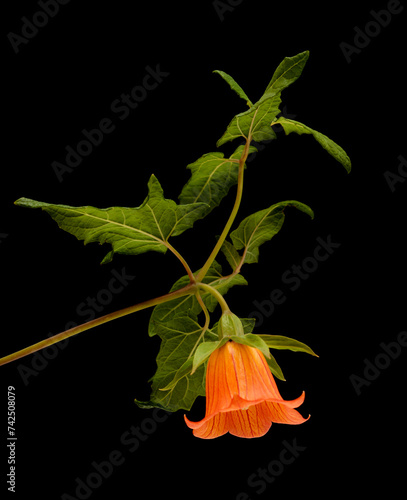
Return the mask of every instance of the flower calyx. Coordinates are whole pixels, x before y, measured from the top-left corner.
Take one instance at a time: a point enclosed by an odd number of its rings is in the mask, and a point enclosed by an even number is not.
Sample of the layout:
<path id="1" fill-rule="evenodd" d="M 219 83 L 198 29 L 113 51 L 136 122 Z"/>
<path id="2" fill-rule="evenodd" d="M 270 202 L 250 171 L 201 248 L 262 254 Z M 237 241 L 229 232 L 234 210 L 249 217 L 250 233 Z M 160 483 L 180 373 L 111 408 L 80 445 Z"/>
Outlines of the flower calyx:
<path id="1" fill-rule="evenodd" d="M 219 321 L 218 326 L 218 335 L 220 340 L 231 337 L 244 337 L 244 330 L 243 325 L 240 319 L 234 314 L 230 311 L 225 311 L 222 315 Z"/>

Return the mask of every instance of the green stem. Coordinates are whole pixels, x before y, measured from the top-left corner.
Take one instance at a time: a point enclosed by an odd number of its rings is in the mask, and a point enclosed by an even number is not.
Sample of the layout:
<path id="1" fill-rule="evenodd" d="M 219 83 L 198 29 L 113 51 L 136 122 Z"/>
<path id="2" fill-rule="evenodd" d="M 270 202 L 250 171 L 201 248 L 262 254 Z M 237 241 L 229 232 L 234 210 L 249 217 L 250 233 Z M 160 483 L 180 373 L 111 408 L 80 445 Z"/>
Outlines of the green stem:
<path id="1" fill-rule="evenodd" d="M 195 283 L 195 278 L 189 266 L 186 261 L 182 256 L 170 243 L 166 242 L 165 243 L 165 244 L 170 251 L 179 259 L 186 271 L 190 280 L 190 283 L 193 284 Z"/>
<path id="2" fill-rule="evenodd" d="M 141 310 L 187 295 L 195 293 L 196 289 L 196 285 L 189 284 L 178 290 L 159 297 L 154 298 L 120 310 L 108 314 L 72 328 L 30 346 L 0 359 L 0 366 L 11 362 L 21 358 L 73 336 L 90 329 L 113 320 Z"/>
<path id="3" fill-rule="evenodd" d="M 225 300 L 221 294 L 213 287 L 207 284 L 203 283 L 197 283 L 197 286 L 203 290 L 211 294 L 216 298 L 222 309 L 223 314 L 230 311 L 230 310 Z"/>
<path id="4" fill-rule="evenodd" d="M 196 349 L 200 343 L 206 331 L 208 330 L 210 322 L 210 316 L 208 311 L 205 305 L 199 292 L 199 290 L 197 290 L 195 294 L 197 300 L 200 305 L 205 316 L 205 323 L 202 329 L 202 331 L 188 357 L 188 360 L 193 355 Z"/>
<path id="5" fill-rule="evenodd" d="M 249 148 L 251 140 L 251 135 L 250 132 L 246 140 L 245 148 L 239 161 L 238 182 L 236 197 L 232 211 L 226 224 L 214 248 L 204 265 L 198 273 L 196 277 L 196 281 L 202 281 L 220 250 L 226 238 L 235 219 L 239 209 L 242 197 L 243 189 L 244 167 L 249 152 Z"/>

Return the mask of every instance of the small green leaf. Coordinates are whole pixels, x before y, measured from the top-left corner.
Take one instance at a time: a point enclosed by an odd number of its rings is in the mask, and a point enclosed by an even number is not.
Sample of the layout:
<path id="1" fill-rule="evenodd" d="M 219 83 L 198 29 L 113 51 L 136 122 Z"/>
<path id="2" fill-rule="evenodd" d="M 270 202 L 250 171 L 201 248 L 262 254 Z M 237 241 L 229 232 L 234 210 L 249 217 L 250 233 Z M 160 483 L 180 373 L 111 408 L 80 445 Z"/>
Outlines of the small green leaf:
<path id="1" fill-rule="evenodd" d="M 315 353 L 310 347 L 303 343 L 291 338 L 283 336 L 275 335 L 259 335 L 269 348 L 278 349 L 286 349 L 298 352 L 303 352 L 319 357 Z"/>
<path id="2" fill-rule="evenodd" d="M 231 186 L 237 184 L 238 170 L 238 160 L 232 158 L 228 159 L 224 157 L 223 153 L 214 152 L 206 154 L 193 163 L 187 166 L 191 171 L 191 178 L 183 188 L 179 198 L 181 204 L 187 204 L 201 202 L 206 203 L 205 215 L 220 203 L 224 196 L 226 196 Z"/>
<path id="3" fill-rule="evenodd" d="M 148 183 L 148 195 L 144 202 L 138 208 L 116 207 L 101 209 L 90 206 L 74 207 L 63 205 L 56 205 L 23 198 L 16 201 L 15 205 L 31 208 L 41 208 L 49 214 L 58 224 L 60 228 L 74 235 L 79 240 L 83 240 L 85 244 L 93 242 L 110 243 L 113 248 L 104 259 L 103 263 L 110 261 L 114 253 L 134 255 L 150 251 L 165 253 L 167 249 L 167 241 L 169 237 L 179 235 L 192 226 L 197 219 L 201 218 L 207 209 L 205 203 L 196 203 L 185 205 L 178 205 L 173 201 L 164 198 L 163 191 L 156 177 L 152 175 Z"/>
<path id="4" fill-rule="evenodd" d="M 272 125 L 279 124 L 282 126 L 287 136 L 288 135 L 293 132 L 294 132 L 300 135 L 305 134 L 311 134 L 319 144 L 332 156 L 340 163 L 343 165 L 348 173 L 351 171 L 351 161 L 346 153 L 339 145 L 323 134 L 314 130 L 299 122 L 282 117 L 272 123 Z"/>
<path id="5" fill-rule="evenodd" d="M 203 211 L 203 216 L 205 216 L 217 206 L 228 193 L 231 187 L 237 184 L 238 180 L 239 161 L 245 147 L 241 144 L 229 158 L 224 158 L 223 153 L 213 152 L 205 154 L 187 167 L 191 172 L 191 177 L 182 190 L 179 199 L 181 204 L 192 204 L 203 203 L 207 206 Z M 257 151 L 255 147 L 251 147 L 249 153 Z"/>
<path id="6" fill-rule="evenodd" d="M 276 139 L 276 135 L 270 124 L 280 112 L 279 107 L 281 100 L 278 94 L 273 94 L 262 101 L 260 100 L 247 111 L 236 115 L 229 124 L 223 136 L 217 142 L 218 147 L 229 141 L 233 140 L 240 137 L 247 139 L 250 135 L 252 140 L 259 142 L 266 140 Z"/>
<path id="7" fill-rule="evenodd" d="M 222 71 L 216 70 L 212 72 L 219 74 L 230 86 L 243 100 L 245 100 L 249 107 L 253 106 L 252 105 L 251 101 L 243 90 L 235 81 L 231 76 L 224 72 Z"/>
<path id="8" fill-rule="evenodd" d="M 272 205 L 267 209 L 255 213 L 249 216 L 242 221 L 236 230 L 230 234 L 234 247 L 238 250 L 244 248 L 243 258 L 245 263 L 256 263 L 258 260 L 259 250 L 259 246 L 270 239 L 279 232 L 283 224 L 285 217 L 284 210 L 286 206 L 292 206 L 306 213 L 313 219 L 314 213 L 307 205 L 294 200 L 289 200 Z"/>
<path id="9" fill-rule="evenodd" d="M 300 76 L 309 57 L 309 51 L 305 51 L 292 57 L 286 57 L 277 68 L 266 90 L 266 94 L 273 92 L 280 92 L 296 81 Z"/>
<path id="10" fill-rule="evenodd" d="M 242 258 L 235 248 L 229 241 L 225 240 L 221 248 L 221 249 L 227 260 L 233 271 L 235 271 L 239 265 L 241 261 L 241 257 Z"/>
<path id="11" fill-rule="evenodd" d="M 243 336 L 231 336 L 230 339 L 235 342 L 241 344 L 250 346 L 259 349 L 263 354 L 266 358 L 270 358 L 270 354 L 269 349 L 266 343 L 260 336 L 255 334 L 250 333 Z"/>
<path id="12" fill-rule="evenodd" d="M 273 76 L 263 96 L 248 110 L 235 116 L 229 124 L 225 133 L 217 143 L 218 147 L 227 142 L 240 137 L 247 139 L 250 135 L 252 139 L 257 142 L 273 139 L 277 136 L 270 125 L 280 113 L 279 106 L 281 102 L 280 96 L 282 91 L 300 76 L 309 56 L 309 52 L 307 51 L 294 56 L 285 58 L 279 66 Z"/>

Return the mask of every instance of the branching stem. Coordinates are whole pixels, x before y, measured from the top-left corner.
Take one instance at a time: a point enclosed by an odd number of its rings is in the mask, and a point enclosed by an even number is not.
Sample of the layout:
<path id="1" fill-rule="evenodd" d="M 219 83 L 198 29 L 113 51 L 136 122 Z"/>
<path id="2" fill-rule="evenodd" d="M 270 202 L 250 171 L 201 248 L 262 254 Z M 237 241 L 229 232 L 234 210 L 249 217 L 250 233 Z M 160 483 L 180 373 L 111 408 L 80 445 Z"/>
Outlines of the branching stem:
<path id="1" fill-rule="evenodd" d="M 173 299 L 187 295 L 196 294 L 199 303 L 204 306 L 202 299 L 199 294 L 199 289 L 211 294 L 215 297 L 222 309 L 222 313 L 229 312 L 230 310 L 223 296 L 213 287 L 202 282 L 212 264 L 220 250 L 234 221 L 240 206 L 243 190 L 244 166 L 249 153 L 251 138 L 251 127 L 239 162 L 238 179 L 237 191 L 235 202 L 231 213 L 227 222 L 213 250 L 204 265 L 195 277 L 188 264 L 178 251 L 167 241 L 165 243 L 168 249 L 179 259 L 186 271 L 190 280 L 189 284 L 181 289 L 167 294 L 120 310 L 95 319 L 67 330 L 0 359 L 0 366 L 11 362 L 31 354 L 82 332 L 113 320 L 144 309 L 149 308 Z M 206 317 L 205 328 L 207 328 L 209 323 L 209 317 L 206 307 L 203 308 Z"/>
<path id="2" fill-rule="evenodd" d="M 201 289 L 213 295 L 216 299 L 221 307 L 223 313 L 230 311 L 230 310 L 225 300 L 219 291 L 218 291 L 213 287 L 207 284 L 203 283 L 197 283 L 197 286 Z"/>
<path id="3" fill-rule="evenodd" d="M 179 259 L 186 271 L 190 280 L 191 284 L 195 283 L 195 278 L 189 266 L 186 261 L 182 256 L 170 243 L 167 242 L 165 243 L 168 249 Z"/>
<path id="4" fill-rule="evenodd" d="M 189 284 L 188 285 L 176 291 L 137 304 L 108 314 L 72 328 L 30 346 L 0 359 L 0 366 L 11 362 L 31 354 L 56 343 L 110 321 L 127 315 L 183 296 L 195 293 L 197 285 Z"/>

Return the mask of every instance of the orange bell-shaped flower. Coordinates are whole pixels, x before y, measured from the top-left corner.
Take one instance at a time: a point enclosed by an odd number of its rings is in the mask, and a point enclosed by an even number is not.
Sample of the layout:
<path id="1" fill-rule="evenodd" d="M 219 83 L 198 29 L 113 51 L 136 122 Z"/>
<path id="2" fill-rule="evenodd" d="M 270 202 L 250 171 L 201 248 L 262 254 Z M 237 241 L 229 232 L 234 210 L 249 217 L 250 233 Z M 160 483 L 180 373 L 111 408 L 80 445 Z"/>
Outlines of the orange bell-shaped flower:
<path id="1" fill-rule="evenodd" d="M 235 436 L 247 438 L 260 437 L 267 433 L 272 423 L 301 424 L 310 418 L 303 418 L 299 412 L 295 409 L 303 403 L 305 394 L 292 401 L 286 401 L 282 399 L 264 356 L 259 349 L 232 341 L 228 341 L 225 345 L 213 352 L 208 361 L 206 377 L 206 394 L 207 402 L 205 418 L 198 422 L 190 422 L 185 415 L 186 424 L 192 429 L 195 436 L 206 439 L 216 438 L 228 432 Z"/>

